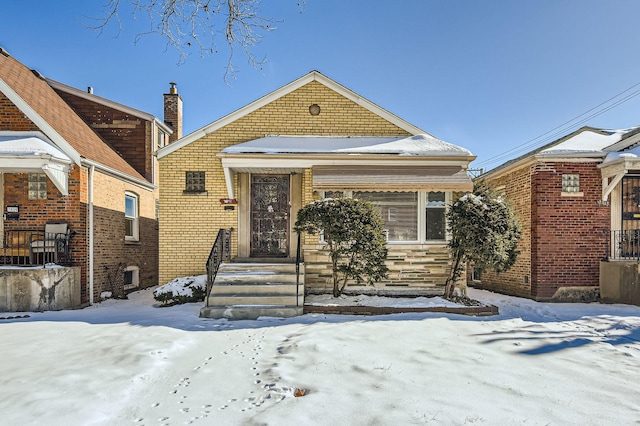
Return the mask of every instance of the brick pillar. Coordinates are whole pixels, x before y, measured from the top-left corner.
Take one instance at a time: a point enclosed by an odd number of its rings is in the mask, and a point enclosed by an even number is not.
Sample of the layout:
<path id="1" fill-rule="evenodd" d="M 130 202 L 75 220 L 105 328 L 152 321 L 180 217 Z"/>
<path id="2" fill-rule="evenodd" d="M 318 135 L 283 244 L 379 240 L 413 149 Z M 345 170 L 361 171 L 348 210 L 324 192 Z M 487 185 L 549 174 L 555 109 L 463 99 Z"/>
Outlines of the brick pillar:
<path id="1" fill-rule="evenodd" d="M 171 81 L 169 93 L 164 94 L 164 122 L 173 129 L 173 133 L 169 138 L 169 143 L 171 143 L 182 137 L 182 104 L 183 102 L 181 96 L 177 93 L 176 83 L 172 82 Z"/>

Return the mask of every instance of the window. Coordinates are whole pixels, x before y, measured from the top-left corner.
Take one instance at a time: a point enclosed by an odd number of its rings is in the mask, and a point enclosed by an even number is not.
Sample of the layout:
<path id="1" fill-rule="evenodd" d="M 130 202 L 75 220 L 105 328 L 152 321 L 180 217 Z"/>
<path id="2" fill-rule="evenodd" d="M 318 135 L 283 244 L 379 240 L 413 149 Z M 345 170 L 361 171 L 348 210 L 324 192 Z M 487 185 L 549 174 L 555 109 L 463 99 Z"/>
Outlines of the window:
<path id="1" fill-rule="evenodd" d="M 163 148 L 163 147 L 167 145 L 167 138 L 165 133 L 159 129 L 158 128 L 157 135 L 157 149 Z"/>
<path id="2" fill-rule="evenodd" d="M 28 198 L 33 200 L 38 199 L 47 199 L 47 179 L 46 174 L 42 173 L 29 173 L 28 178 Z"/>
<path id="3" fill-rule="evenodd" d="M 425 236 L 426 240 L 445 240 L 445 212 L 446 208 L 445 197 L 445 192 L 427 192 L 426 209 L 426 234 Z"/>
<path id="4" fill-rule="evenodd" d="M 416 241 L 418 238 L 418 192 L 354 192 L 352 197 L 369 201 L 378 209 L 384 222 L 384 226 L 388 236 L 388 241 Z"/>
<path id="5" fill-rule="evenodd" d="M 186 174 L 186 181 L 185 192 L 194 193 L 200 193 L 205 192 L 205 172 L 201 171 L 197 172 L 193 171 L 187 171 Z"/>
<path id="6" fill-rule="evenodd" d="M 139 287 L 139 267 L 135 266 L 129 266 L 124 269 L 124 290 L 128 290 L 133 289 Z"/>
<path id="7" fill-rule="evenodd" d="M 451 192 L 378 192 L 356 191 L 325 191 L 320 194 L 324 198 L 352 197 L 369 201 L 377 208 L 383 221 L 388 243 L 440 243 L 446 241 L 446 206 L 451 196 Z M 322 234 L 319 241 L 324 241 Z"/>
<path id="8" fill-rule="evenodd" d="M 125 240 L 132 241 L 139 241 L 139 220 L 138 197 L 136 194 L 127 192 L 125 195 Z"/>
<path id="9" fill-rule="evenodd" d="M 562 193 L 571 193 L 575 194 L 580 192 L 580 188 L 579 175 L 577 174 L 562 174 Z"/>

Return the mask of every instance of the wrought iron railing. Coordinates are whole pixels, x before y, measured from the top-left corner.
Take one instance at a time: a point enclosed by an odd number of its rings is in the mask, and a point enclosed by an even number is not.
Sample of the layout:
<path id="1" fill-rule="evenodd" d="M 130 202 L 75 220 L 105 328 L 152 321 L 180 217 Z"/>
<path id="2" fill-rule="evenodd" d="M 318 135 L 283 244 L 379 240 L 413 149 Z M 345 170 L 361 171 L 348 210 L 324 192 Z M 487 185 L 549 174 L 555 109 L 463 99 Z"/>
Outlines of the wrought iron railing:
<path id="1" fill-rule="evenodd" d="M 627 230 L 611 231 L 609 243 L 609 260 L 634 260 L 640 262 L 640 229 L 636 230 Z"/>
<path id="2" fill-rule="evenodd" d="M 231 259 L 231 234 L 233 228 L 228 229 L 220 229 L 215 240 L 208 258 L 206 267 L 207 271 L 207 282 L 206 297 L 208 298 L 220 265 L 222 261 Z"/>
<path id="3" fill-rule="evenodd" d="M 301 245 L 301 234 L 299 231 L 297 234 L 297 242 L 295 267 L 296 273 L 296 306 L 299 306 L 299 295 L 300 275 L 300 265 L 303 260 L 302 258 Z"/>
<path id="4" fill-rule="evenodd" d="M 42 230 L 32 230 L 22 229 L 20 230 L 6 230 L 3 234 L 2 247 L 0 250 L 0 264 L 4 265 L 23 266 L 37 266 L 53 263 L 61 265 L 71 265 L 71 261 L 69 247 L 70 233 L 47 233 Z"/>

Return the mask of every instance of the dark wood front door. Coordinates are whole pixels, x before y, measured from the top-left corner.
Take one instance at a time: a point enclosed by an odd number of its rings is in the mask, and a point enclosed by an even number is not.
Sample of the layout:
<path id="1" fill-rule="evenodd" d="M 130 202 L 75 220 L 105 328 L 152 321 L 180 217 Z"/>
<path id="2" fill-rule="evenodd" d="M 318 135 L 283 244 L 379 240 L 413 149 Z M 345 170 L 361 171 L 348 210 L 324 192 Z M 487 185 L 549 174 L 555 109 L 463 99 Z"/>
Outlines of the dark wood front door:
<path id="1" fill-rule="evenodd" d="M 289 193 L 290 179 L 289 175 L 252 175 L 251 182 L 251 234 L 250 255 L 254 257 L 289 257 L 289 212 L 290 206 Z"/>

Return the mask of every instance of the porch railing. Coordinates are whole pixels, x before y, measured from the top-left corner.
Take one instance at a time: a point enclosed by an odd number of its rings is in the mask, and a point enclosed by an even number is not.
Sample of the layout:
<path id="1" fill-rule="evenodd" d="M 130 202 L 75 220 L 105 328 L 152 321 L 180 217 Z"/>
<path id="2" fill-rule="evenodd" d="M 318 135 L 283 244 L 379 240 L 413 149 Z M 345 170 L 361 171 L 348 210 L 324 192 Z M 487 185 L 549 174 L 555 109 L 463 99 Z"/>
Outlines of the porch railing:
<path id="1" fill-rule="evenodd" d="M 625 230 L 611 231 L 609 242 L 609 253 L 608 260 L 631 260 L 640 262 L 640 229 L 636 230 Z"/>
<path id="2" fill-rule="evenodd" d="M 303 260 L 302 258 L 301 243 L 301 234 L 299 231 L 297 234 L 297 242 L 296 259 L 295 263 L 296 277 L 296 306 L 299 306 L 298 298 L 300 281 L 300 266 Z"/>
<path id="3" fill-rule="evenodd" d="M 231 235 L 233 228 L 229 229 L 220 229 L 218 233 L 209 255 L 206 266 L 207 272 L 207 282 L 206 297 L 208 298 L 210 292 L 217 274 L 220 263 L 224 260 L 231 260 Z"/>
<path id="4" fill-rule="evenodd" d="M 7 230 L 3 233 L 2 248 L 0 248 L 0 264 L 4 265 L 21 266 L 37 266 L 53 263 L 61 265 L 71 265 L 69 246 L 69 234 L 53 233 L 47 233 L 42 230 L 38 230 L 20 229 L 21 230 Z"/>

